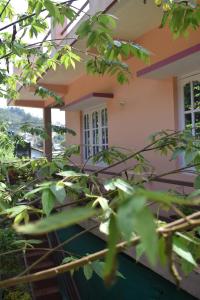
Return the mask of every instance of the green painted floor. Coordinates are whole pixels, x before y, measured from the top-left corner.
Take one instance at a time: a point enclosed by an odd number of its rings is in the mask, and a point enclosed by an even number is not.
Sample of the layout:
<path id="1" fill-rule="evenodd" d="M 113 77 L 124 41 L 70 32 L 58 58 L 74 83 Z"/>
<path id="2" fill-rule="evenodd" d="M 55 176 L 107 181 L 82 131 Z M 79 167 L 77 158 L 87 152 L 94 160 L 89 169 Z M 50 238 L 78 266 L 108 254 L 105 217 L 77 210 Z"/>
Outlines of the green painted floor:
<path id="1" fill-rule="evenodd" d="M 74 277 L 76 283 L 80 293 L 82 300 L 135 300 L 192 300 L 196 299 L 182 290 L 178 290 L 177 287 L 157 274 L 145 267 L 141 264 L 136 262 L 125 254 L 119 254 L 119 269 L 126 279 L 118 278 L 114 286 L 108 289 L 104 285 L 103 281 L 95 274 L 88 282 L 84 276 L 82 270 L 75 272 Z M 87 234 L 68 244 L 65 249 L 75 254 L 83 255 L 103 249 L 105 246 L 105 242 L 88 232 Z M 61 230 L 58 233 L 60 240 L 63 241 L 83 230 L 80 226 L 74 226 L 67 229 Z"/>

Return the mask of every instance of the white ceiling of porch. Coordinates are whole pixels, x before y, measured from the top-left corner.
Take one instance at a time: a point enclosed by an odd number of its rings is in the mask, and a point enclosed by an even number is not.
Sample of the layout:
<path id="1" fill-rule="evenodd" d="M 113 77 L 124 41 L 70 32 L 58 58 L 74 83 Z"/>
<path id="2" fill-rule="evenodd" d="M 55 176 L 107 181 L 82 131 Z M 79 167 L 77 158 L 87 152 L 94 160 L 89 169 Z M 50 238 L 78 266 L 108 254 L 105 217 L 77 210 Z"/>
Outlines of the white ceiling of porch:
<path id="1" fill-rule="evenodd" d="M 114 15 L 118 18 L 118 24 L 116 29 L 115 34 L 116 39 L 128 40 L 133 41 L 146 32 L 149 31 L 159 25 L 162 17 L 162 12 L 160 8 L 156 7 L 152 0 L 148 0 L 146 4 L 143 3 L 143 0 L 122 0 L 113 5 L 112 8 L 107 12 Z M 75 70 L 71 68 L 67 70 L 63 67 L 58 67 L 56 72 L 49 70 L 45 76 L 40 82 L 55 84 L 61 84 L 65 85 L 70 83 L 77 79 L 85 72 L 84 63 L 84 56 L 83 58 L 83 62 L 77 64 Z M 82 50 L 86 47 L 84 41 L 79 41 L 74 44 L 75 48 Z"/>
<path id="2" fill-rule="evenodd" d="M 133 41 L 144 33 L 158 26 L 161 20 L 162 13 L 160 8 L 157 8 L 152 0 L 147 0 L 146 4 L 143 3 L 143 0 L 121 0 L 113 5 L 109 10 L 108 13 L 115 15 L 118 19 L 118 24 L 117 28 L 115 32 L 115 37 L 119 39 L 129 40 Z M 41 78 L 38 83 L 52 84 L 67 85 L 79 78 L 85 72 L 84 57 L 82 63 L 77 63 L 75 71 L 73 68 L 67 70 L 62 66 L 58 67 L 56 71 L 50 70 L 46 73 L 42 80 Z M 21 89 L 20 95 L 19 99 L 24 101 L 27 99 L 39 100 L 41 99 L 25 89 Z M 84 41 L 75 42 L 73 46 L 78 49 L 84 49 Z M 72 32 L 74 34 L 76 27 L 76 25 Z"/>

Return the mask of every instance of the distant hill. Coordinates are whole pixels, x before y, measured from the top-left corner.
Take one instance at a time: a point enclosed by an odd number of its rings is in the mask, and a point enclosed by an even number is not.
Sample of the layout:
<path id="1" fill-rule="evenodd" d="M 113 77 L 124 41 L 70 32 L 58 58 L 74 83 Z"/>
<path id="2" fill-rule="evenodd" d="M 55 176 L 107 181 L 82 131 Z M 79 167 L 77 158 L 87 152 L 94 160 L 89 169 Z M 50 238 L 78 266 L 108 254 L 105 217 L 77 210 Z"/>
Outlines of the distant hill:
<path id="1" fill-rule="evenodd" d="M 27 113 L 22 109 L 15 107 L 9 107 L 7 108 L 0 108 L 0 122 L 8 122 L 10 125 L 10 130 L 17 131 L 19 127 L 25 123 L 28 123 L 36 125 L 42 125 L 42 119 L 37 117 L 32 116 L 30 113 Z"/>

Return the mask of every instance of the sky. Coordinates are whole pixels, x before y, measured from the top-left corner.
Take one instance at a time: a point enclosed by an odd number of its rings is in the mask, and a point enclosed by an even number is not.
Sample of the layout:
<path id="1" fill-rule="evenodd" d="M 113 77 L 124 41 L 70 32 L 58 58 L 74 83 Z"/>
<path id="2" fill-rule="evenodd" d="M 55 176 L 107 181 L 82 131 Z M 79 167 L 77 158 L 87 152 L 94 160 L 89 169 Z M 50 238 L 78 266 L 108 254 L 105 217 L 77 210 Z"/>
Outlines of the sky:
<path id="1" fill-rule="evenodd" d="M 64 125 L 65 123 L 65 111 L 60 111 L 59 109 L 55 109 L 53 110 L 52 111 L 52 123 L 54 124 L 58 123 L 56 124 Z M 11 4 L 13 5 L 15 9 L 18 13 L 23 12 L 26 8 L 26 3 L 24 0 L 20 0 L 20 7 L 19 4 L 19 0 L 11 0 Z M 34 116 L 43 118 L 43 111 L 42 109 L 32 108 L 25 108 L 21 107 L 25 112 L 29 113 Z M 79 8 L 84 4 L 85 0 L 77 0 L 74 3 L 74 7 L 75 5 L 78 9 Z M 6 108 L 7 106 L 7 101 L 3 99 L 0 99 L 0 107 L 2 108 Z M 41 37 L 38 37 L 39 40 L 41 40 Z"/>

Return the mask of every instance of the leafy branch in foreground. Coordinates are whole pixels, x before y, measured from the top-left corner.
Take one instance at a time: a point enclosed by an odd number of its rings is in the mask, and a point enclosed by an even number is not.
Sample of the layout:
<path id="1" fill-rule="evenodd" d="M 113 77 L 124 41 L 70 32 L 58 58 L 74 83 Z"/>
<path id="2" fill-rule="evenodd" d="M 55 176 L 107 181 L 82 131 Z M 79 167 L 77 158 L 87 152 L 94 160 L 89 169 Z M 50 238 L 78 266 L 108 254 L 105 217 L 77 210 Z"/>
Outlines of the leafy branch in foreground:
<path id="1" fill-rule="evenodd" d="M 138 260 L 143 255 L 147 256 L 150 264 L 155 265 L 159 258 L 164 268 L 168 266 L 177 284 L 182 276 L 177 270 L 177 266 L 181 267 L 183 272 L 187 274 L 198 267 L 200 244 L 199 237 L 200 215 L 197 208 L 200 203 L 199 194 L 199 180 L 194 181 L 196 190 L 191 193 L 181 195 L 171 191 L 166 192 L 148 190 L 145 183 L 153 181 L 160 176 L 155 173 L 152 165 L 150 174 L 145 173 L 147 162 L 143 155 L 148 151 L 156 151 L 170 158 L 175 159 L 180 150 L 187 160 L 186 168 L 192 166 L 199 177 L 199 156 L 200 142 L 187 132 L 173 132 L 165 130 L 151 135 L 150 144 L 136 152 L 119 154 L 119 160 L 113 162 L 113 154 L 117 157 L 117 152 L 110 151 L 111 157 L 109 161 L 109 149 L 104 152 L 98 154 L 97 161 L 105 158 L 111 164 L 105 168 L 112 168 L 116 163 L 123 166 L 124 160 L 132 160 L 133 167 L 129 166 L 132 175 L 125 180 L 117 176 L 109 180 L 100 180 L 96 175 L 96 171 L 90 174 L 86 171 L 88 167 L 71 166 L 72 148 L 68 153 L 70 159 L 66 161 L 67 156 L 56 158 L 50 163 L 43 160 L 31 161 L 21 166 L 20 170 L 34 168 L 32 172 L 36 175 L 39 181 L 36 185 L 32 178 L 24 184 L 23 188 L 17 191 L 15 186 L 8 185 L 4 178 L 4 184 L 8 186 L 7 191 L 10 195 L 10 200 L 6 208 L 1 205 L 1 215 L 5 217 L 10 227 L 14 222 L 16 230 L 21 234 L 35 235 L 61 229 L 94 217 L 101 232 L 108 235 L 108 249 L 100 253 L 95 253 L 79 259 L 74 259 L 65 266 L 57 267 L 62 272 L 82 267 L 90 262 L 106 256 L 103 266 L 103 277 L 107 285 L 112 283 L 117 273 L 117 255 L 120 250 L 137 244 L 136 251 Z M 43 271 L 42 276 L 36 274 L 32 276 L 28 275 L 2 282 L 2 286 L 30 280 L 38 280 L 55 275 L 54 269 Z M 172 222 L 167 222 L 162 219 L 162 212 L 168 210 L 176 216 L 176 220 Z M 37 213 L 39 220 L 33 224 L 28 219 L 31 213 Z M 138 162 L 145 167 L 137 170 L 134 177 L 134 167 Z M 54 212 L 56 206 L 68 209 L 61 212 Z M 27 203 L 22 205 L 16 201 L 20 192 L 20 199 Z M 157 209 L 156 215 L 151 210 L 152 202 Z M 37 199 L 37 210 L 31 203 Z M 83 269 L 91 273 L 91 265 Z M 190 213 L 185 213 L 186 207 L 190 208 Z M 77 153 L 77 147 L 73 147 L 75 153 Z M 21 182 L 20 176 L 15 180 Z M 170 171 L 173 175 L 174 170 Z"/>
<path id="2" fill-rule="evenodd" d="M 24 276 L 14 278 L 3 281 L 0 282 L 0 287 L 7 287 L 22 283 L 38 281 L 46 278 L 50 278 L 62 273 L 84 266 L 91 262 L 96 261 L 102 258 L 107 255 L 108 255 L 109 249 L 105 249 L 100 251 L 82 258 L 74 260 L 66 264 L 49 269 L 42 272 L 32 274 Z M 183 230 L 191 227 L 191 225 L 186 222 L 184 218 L 177 221 L 172 222 L 162 227 L 157 231 L 162 233 L 161 234 L 167 230 L 170 231 L 170 228 L 174 228 L 177 226 L 178 230 L 177 222 L 181 225 Z M 140 241 L 139 237 L 134 237 L 128 242 L 122 242 L 116 245 L 116 249 L 117 253 L 124 250 L 129 246 L 136 246 Z M 177 252 L 179 252 L 179 255 L 183 256 L 185 260 L 189 259 L 187 253 L 189 252 L 188 249 L 184 252 L 179 245 Z M 195 217 L 199 216 L 200 213 L 189 216 L 187 220 L 195 222 Z M 161 255 L 165 255 L 163 247 Z M 199 225 L 200 221 L 197 222 Z M 196 267 L 196 262 L 195 265 Z"/>

